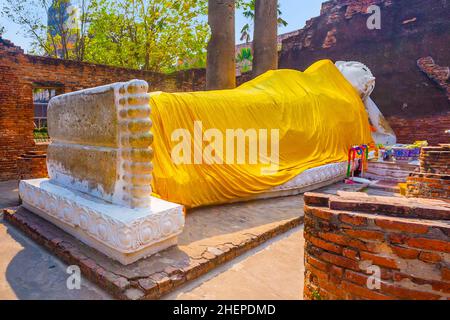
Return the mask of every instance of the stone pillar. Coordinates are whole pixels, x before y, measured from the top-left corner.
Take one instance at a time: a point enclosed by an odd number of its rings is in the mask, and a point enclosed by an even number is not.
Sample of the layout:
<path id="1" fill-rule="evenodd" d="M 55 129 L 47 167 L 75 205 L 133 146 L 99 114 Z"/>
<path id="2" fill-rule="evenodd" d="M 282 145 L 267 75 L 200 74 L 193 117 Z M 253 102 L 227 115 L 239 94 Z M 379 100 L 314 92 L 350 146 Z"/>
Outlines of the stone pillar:
<path id="1" fill-rule="evenodd" d="M 422 148 L 420 158 L 420 165 L 418 170 L 410 174 L 410 175 L 407 179 L 407 197 L 413 197 L 439 199 L 450 201 L 450 145 L 443 145 L 439 146 Z"/>

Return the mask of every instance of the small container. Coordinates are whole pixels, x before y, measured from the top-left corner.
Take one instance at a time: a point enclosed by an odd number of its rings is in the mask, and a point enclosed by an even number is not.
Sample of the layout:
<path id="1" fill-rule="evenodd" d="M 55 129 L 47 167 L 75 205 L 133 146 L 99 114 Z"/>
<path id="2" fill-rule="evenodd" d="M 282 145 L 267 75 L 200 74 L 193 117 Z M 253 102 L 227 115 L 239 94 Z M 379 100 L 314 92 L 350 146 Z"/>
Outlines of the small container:
<path id="1" fill-rule="evenodd" d="M 407 190 L 407 184 L 405 183 L 399 183 L 398 186 L 400 190 L 400 194 L 403 196 L 406 196 Z"/>

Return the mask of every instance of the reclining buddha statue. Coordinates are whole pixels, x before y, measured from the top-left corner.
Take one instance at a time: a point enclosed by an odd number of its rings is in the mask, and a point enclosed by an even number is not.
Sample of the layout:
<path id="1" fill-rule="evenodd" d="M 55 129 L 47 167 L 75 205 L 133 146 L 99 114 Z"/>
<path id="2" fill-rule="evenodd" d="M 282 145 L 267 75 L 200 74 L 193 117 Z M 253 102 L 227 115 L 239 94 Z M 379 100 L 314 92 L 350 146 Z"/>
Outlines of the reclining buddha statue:
<path id="1" fill-rule="evenodd" d="M 345 171 L 349 148 L 354 145 L 368 144 L 372 142 L 394 144 L 395 136 L 376 106 L 369 97 L 374 88 L 375 79 L 368 68 L 361 63 L 351 62 L 338 62 L 336 67 L 329 59 L 315 63 L 304 72 L 289 70 L 271 71 L 232 90 L 188 93 L 152 93 L 150 99 L 155 140 L 153 146 L 155 152 L 153 178 L 153 190 L 163 198 L 192 207 L 226 202 L 250 198 L 275 196 L 302 192 L 342 178 Z M 242 156 L 246 161 L 238 162 L 239 142 L 243 148 Z"/>
<path id="2" fill-rule="evenodd" d="M 355 145 L 379 143 L 395 144 L 395 136 L 373 101 L 369 97 L 374 87 L 375 79 L 368 68 L 361 63 L 339 62 L 335 65 L 328 59 L 314 64 L 304 72 L 289 70 L 270 71 L 232 90 L 185 93 L 148 92 L 148 84 L 141 80 L 113 84 L 57 96 L 50 101 L 48 112 L 48 125 L 52 143 L 48 146 L 47 163 L 49 178 L 21 181 L 19 188 L 24 207 L 46 219 L 93 247 L 124 264 L 128 264 L 175 244 L 184 226 L 183 206 L 193 207 L 296 194 L 314 189 L 342 179 L 346 172 L 348 150 Z"/>

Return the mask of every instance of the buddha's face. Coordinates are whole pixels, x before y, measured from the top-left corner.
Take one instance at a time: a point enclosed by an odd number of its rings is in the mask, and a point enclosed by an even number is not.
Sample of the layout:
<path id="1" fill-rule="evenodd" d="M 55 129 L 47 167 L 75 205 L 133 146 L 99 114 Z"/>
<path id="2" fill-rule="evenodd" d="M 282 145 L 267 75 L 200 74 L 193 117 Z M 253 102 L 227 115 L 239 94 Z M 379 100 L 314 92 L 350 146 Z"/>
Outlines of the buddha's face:
<path id="1" fill-rule="evenodd" d="M 366 100 L 370 95 L 373 91 L 375 87 L 375 78 L 369 68 L 363 64 L 359 62 L 355 62 L 337 61 L 335 64 L 336 66 L 344 76 L 355 88 L 359 93 L 362 100 Z"/>

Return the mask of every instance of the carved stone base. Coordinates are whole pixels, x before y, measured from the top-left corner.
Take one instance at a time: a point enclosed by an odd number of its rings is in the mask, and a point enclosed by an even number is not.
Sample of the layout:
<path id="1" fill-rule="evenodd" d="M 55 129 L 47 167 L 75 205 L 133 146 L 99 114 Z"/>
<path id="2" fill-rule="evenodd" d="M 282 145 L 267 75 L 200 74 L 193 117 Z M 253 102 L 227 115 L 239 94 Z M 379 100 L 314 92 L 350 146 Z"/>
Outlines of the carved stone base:
<path id="1" fill-rule="evenodd" d="M 339 162 L 337 163 L 333 163 L 309 169 L 298 175 L 286 183 L 282 185 L 273 188 L 261 194 L 244 199 L 240 199 L 235 202 L 250 200 L 266 199 L 298 195 L 307 192 L 319 189 L 323 187 L 331 185 L 345 179 L 347 170 L 347 162 Z"/>
<path id="2" fill-rule="evenodd" d="M 20 181 L 19 192 L 25 208 L 54 224 L 83 242 L 122 264 L 127 265 L 169 247 L 177 244 L 177 236 L 182 232 L 185 220 L 182 206 L 152 197 L 151 208 L 138 208 L 134 209 L 112 204 L 86 194 L 57 185 L 46 179 Z"/>

